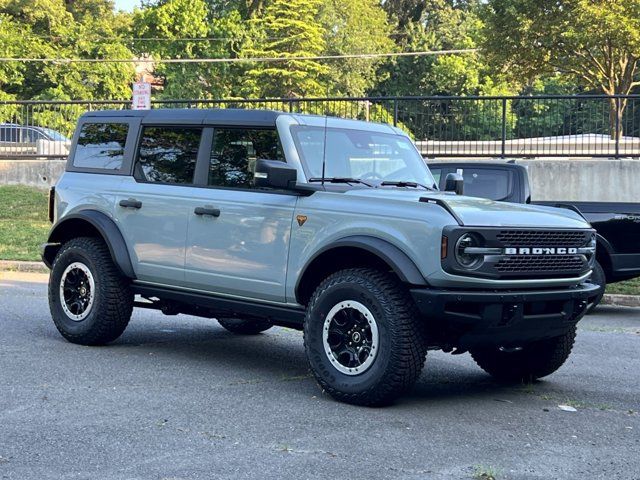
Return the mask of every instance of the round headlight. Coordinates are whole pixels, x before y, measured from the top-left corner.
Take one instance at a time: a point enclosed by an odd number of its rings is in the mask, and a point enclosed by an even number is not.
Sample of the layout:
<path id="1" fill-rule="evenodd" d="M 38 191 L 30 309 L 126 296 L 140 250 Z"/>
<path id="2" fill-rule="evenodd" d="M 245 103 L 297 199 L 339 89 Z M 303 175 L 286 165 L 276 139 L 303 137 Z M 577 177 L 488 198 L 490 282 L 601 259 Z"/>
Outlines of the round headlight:
<path id="1" fill-rule="evenodd" d="M 467 269 L 474 269 L 479 267 L 484 261 L 484 255 L 466 252 L 466 249 L 470 247 L 481 247 L 482 245 L 481 239 L 476 235 L 470 233 L 466 233 L 459 238 L 456 244 L 455 251 L 455 256 L 458 263 L 463 267 Z"/>

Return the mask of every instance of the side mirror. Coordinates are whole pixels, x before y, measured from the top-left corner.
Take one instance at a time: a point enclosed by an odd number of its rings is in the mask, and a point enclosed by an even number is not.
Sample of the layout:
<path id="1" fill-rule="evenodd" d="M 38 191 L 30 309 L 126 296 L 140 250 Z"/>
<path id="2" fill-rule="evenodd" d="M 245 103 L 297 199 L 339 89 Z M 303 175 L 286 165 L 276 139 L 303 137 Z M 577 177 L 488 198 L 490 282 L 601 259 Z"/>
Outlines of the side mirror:
<path id="1" fill-rule="evenodd" d="M 295 186 L 297 179 L 297 170 L 284 162 L 271 160 L 257 159 L 254 177 L 254 183 L 256 187 L 284 189 L 291 189 Z"/>
<path id="2" fill-rule="evenodd" d="M 458 173 L 448 173 L 445 179 L 445 186 L 444 191 L 449 192 L 454 192 L 458 195 L 463 195 L 464 187 L 464 183 L 463 176 Z"/>

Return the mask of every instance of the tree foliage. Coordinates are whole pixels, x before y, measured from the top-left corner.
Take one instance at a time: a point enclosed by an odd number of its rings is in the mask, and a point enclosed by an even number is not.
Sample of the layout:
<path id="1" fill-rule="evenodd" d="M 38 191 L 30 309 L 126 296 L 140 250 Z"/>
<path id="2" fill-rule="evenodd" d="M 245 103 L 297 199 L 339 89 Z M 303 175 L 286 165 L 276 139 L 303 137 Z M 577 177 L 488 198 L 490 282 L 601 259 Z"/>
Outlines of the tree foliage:
<path id="1" fill-rule="evenodd" d="M 490 0 L 486 9 L 483 47 L 490 61 L 507 73 L 515 77 L 533 78 L 558 72 L 591 89 L 610 94 L 628 94 L 638 83 L 636 76 L 640 58 L 640 2 L 632 0 Z M 626 103 L 623 99 L 618 109 L 612 101 L 611 118 L 612 127 L 617 114 L 621 119 Z"/>
<path id="2" fill-rule="evenodd" d="M 327 66 L 315 60 L 299 58 L 319 56 L 325 51 L 325 27 L 317 20 L 323 0 L 274 0 L 266 8 L 263 16 L 250 21 L 257 35 L 252 44 L 243 50 L 243 57 L 278 58 L 283 60 L 275 62 L 253 64 L 247 71 L 244 93 L 251 95 L 265 97 L 320 96 L 328 94 L 324 78 L 330 72 Z"/>
<path id="3" fill-rule="evenodd" d="M 152 59 L 173 58 L 193 59 L 198 58 L 225 58 L 237 56 L 246 29 L 243 25 L 238 10 L 228 9 L 219 17 L 214 16 L 205 0 L 164 0 L 134 13 L 133 23 L 136 34 L 139 38 L 160 39 L 136 43 L 136 51 L 142 56 L 148 56 Z M 175 64 L 157 63 L 153 73 L 164 80 L 164 89 L 159 97 L 168 98 L 196 98 L 205 99 L 226 97 L 233 94 L 231 78 L 235 70 L 227 64 Z M 220 40 L 201 42 L 200 38 L 215 38 Z"/>
<path id="4" fill-rule="evenodd" d="M 92 0 L 86 3 L 60 0 L 0 0 L 0 44 L 3 56 L 54 58 L 87 58 L 98 59 L 131 58 L 132 53 L 125 44 L 116 39 L 122 32 L 117 29 L 125 23 L 113 11 L 113 3 L 107 0 Z M 123 63 L 5 62 L 0 65 L 0 96 L 22 99 L 98 99 L 127 98 L 130 94 L 130 83 L 133 79 L 133 66 Z"/>
<path id="5" fill-rule="evenodd" d="M 324 0 L 319 12 L 319 21 L 324 29 L 325 54 L 336 55 L 360 53 L 387 53 L 395 50 L 395 45 L 390 36 L 392 28 L 384 11 L 377 0 Z M 381 81 L 380 65 L 384 63 L 384 59 L 363 59 L 351 58 L 329 63 L 329 91 L 333 95 L 363 96 Z"/>

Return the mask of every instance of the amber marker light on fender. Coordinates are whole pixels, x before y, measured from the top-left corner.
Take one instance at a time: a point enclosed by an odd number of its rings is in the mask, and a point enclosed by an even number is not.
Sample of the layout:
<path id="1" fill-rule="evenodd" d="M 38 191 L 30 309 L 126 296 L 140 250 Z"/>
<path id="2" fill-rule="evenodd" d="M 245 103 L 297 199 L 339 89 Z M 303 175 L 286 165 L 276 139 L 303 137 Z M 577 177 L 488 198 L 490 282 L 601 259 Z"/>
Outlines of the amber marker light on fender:
<path id="1" fill-rule="evenodd" d="M 448 243 L 448 237 L 444 236 L 443 235 L 441 242 L 441 259 L 445 259 L 447 257 Z"/>

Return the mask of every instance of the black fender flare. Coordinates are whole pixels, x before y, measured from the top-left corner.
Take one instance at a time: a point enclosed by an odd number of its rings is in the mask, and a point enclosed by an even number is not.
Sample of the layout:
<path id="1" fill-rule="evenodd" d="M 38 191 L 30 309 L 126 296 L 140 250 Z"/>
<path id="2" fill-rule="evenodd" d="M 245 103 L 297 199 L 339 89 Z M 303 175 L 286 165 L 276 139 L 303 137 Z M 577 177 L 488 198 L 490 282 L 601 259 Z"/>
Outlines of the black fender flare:
<path id="1" fill-rule="evenodd" d="M 360 248 L 374 254 L 387 264 L 399 278 L 404 283 L 419 286 L 428 286 L 427 282 L 414 262 L 401 250 L 396 246 L 385 240 L 375 237 L 364 235 L 354 235 L 342 238 L 324 246 L 313 255 L 304 265 L 296 282 L 295 290 L 296 298 L 298 297 L 301 281 L 304 277 L 310 265 L 320 256 L 326 252 L 337 248 L 344 247 Z"/>
<path id="2" fill-rule="evenodd" d="M 596 253 L 596 260 L 598 257 L 606 259 L 609 264 L 602 265 L 602 262 L 600 262 L 603 269 L 606 275 L 608 276 L 607 281 L 610 281 L 613 277 L 614 274 L 613 269 L 613 262 L 612 257 L 615 253 L 615 250 L 607 239 L 598 233 L 596 231 L 596 240 L 597 244 Z"/>
<path id="3" fill-rule="evenodd" d="M 61 246 L 61 242 L 70 238 L 65 228 L 78 221 L 82 221 L 91 225 L 100 235 L 106 244 L 108 248 L 114 263 L 124 276 L 132 279 L 136 278 L 125 240 L 119 228 L 113 219 L 101 211 L 90 209 L 85 209 L 66 216 L 59 220 L 52 228 L 49 235 L 47 244 L 44 245 L 42 251 L 42 257 L 45 264 L 50 268 L 57 252 Z"/>

